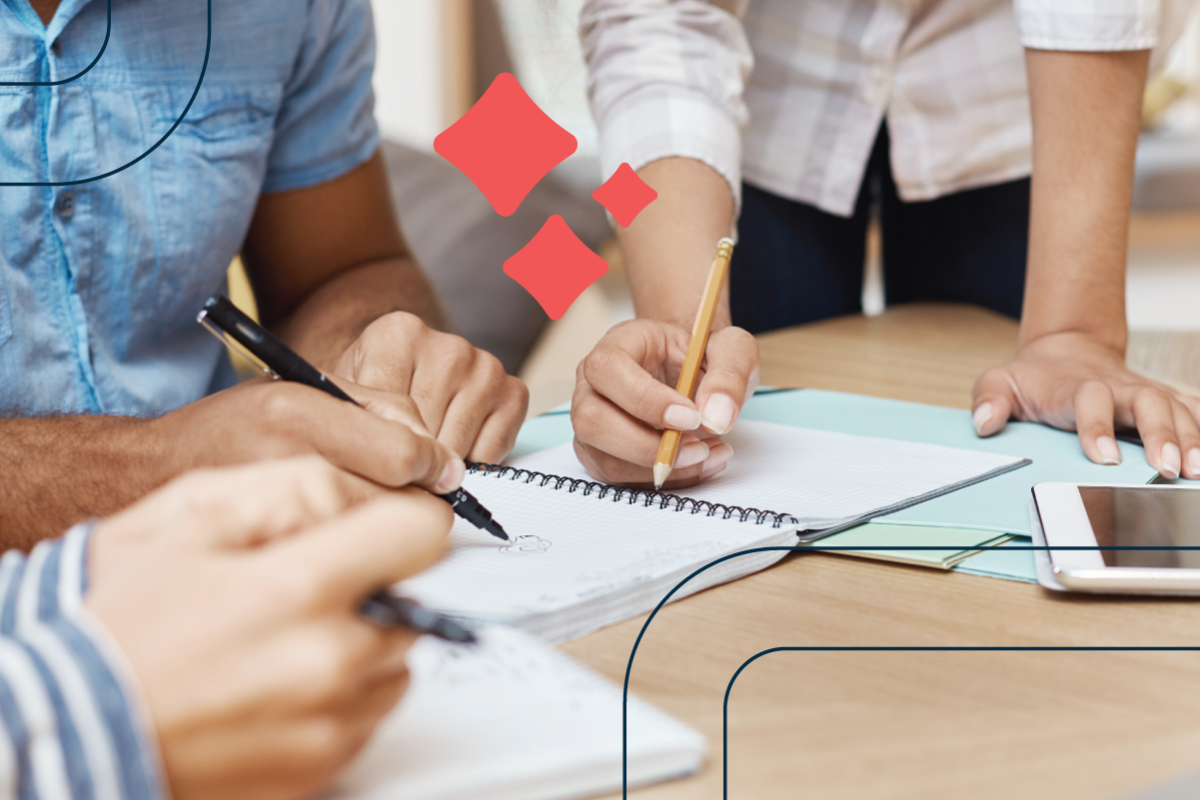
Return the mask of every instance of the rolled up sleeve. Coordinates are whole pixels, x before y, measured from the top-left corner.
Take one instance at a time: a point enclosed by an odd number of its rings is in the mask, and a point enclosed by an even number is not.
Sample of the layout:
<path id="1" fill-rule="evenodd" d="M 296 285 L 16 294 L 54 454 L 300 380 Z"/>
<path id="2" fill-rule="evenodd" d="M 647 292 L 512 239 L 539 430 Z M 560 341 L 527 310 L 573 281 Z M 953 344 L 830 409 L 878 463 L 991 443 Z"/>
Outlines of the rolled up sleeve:
<path id="1" fill-rule="evenodd" d="M 705 163 L 727 180 L 739 209 L 741 196 L 741 139 L 748 118 L 742 94 L 754 61 L 740 22 L 747 0 L 720 3 L 692 0 L 588 0 L 581 15 L 581 38 L 589 70 L 589 96 L 600 135 L 600 160 L 604 178 L 612 174 L 624 162 L 636 169 L 665 157 L 689 157 Z"/>
<path id="2" fill-rule="evenodd" d="M 1015 5 L 1021 42 L 1025 47 L 1037 49 L 1075 51 L 1118 51 L 1151 49 L 1159 43 L 1163 3 L 1159 0 L 1016 0 Z"/>

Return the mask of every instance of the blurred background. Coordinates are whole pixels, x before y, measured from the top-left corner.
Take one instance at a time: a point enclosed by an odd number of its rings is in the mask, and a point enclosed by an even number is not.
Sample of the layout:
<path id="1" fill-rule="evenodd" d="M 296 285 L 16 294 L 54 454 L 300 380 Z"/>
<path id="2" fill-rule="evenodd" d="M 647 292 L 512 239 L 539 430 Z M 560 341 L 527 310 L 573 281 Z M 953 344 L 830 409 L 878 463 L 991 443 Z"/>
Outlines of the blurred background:
<path id="1" fill-rule="evenodd" d="M 589 195 L 602 181 L 596 158 L 596 135 L 587 106 L 585 70 L 576 31 L 581 0 L 373 0 L 378 40 L 377 110 L 401 223 L 413 249 L 437 286 L 458 332 L 492 352 L 531 386 L 531 413 L 538 413 L 570 398 L 575 365 L 608 326 L 633 314 L 607 217 Z M 1191 17 L 1163 72 L 1152 79 L 1146 93 L 1129 254 L 1128 307 L 1131 363 L 1158 378 L 1200 392 L 1200 8 Z M 459 171 L 432 153 L 433 138 L 462 115 L 500 72 L 511 71 L 542 109 L 577 138 L 580 150 L 537 187 L 513 217 L 501 219 Z M 610 274 L 588 290 L 562 319 L 550 325 L 537 303 L 501 271 L 502 262 L 528 242 L 552 213 L 562 214 L 581 239 L 610 262 Z M 876 246 L 869 248 L 864 308 L 878 314 L 883 306 Z"/>

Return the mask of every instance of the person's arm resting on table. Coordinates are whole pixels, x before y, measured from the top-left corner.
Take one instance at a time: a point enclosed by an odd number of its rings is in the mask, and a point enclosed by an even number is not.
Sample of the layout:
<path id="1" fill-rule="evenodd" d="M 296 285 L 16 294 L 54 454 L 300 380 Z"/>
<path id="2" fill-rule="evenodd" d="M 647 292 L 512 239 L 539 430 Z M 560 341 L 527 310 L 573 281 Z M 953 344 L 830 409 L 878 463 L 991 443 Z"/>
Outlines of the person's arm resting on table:
<path id="1" fill-rule="evenodd" d="M 1119 52 L 1073 52 L 1027 49 L 1027 61 L 1034 132 L 1029 260 L 1017 359 L 982 376 L 974 390 L 974 423 L 982 436 L 1002 431 L 1007 418 L 1034 421 L 1077 432 L 1085 454 L 1096 463 L 1118 463 L 1121 456 L 1114 437 L 1114 425 L 1140 433 L 1149 463 L 1167 477 L 1200 478 L 1200 401 L 1126 369 L 1125 268 L 1135 155 L 1149 50 Z"/>
<path id="2" fill-rule="evenodd" d="M 740 182 L 740 128 L 746 116 L 739 97 L 751 60 L 735 14 L 701 0 L 659 4 L 652 10 L 624 10 L 630 3 L 592 1 L 585 5 L 582 26 L 584 46 L 592 73 L 592 103 L 601 131 L 605 174 L 627 160 L 659 195 L 626 229 L 617 229 L 638 319 L 614 327 L 579 366 L 572 408 L 576 454 L 592 476 L 610 483 L 652 485 L 652 466 L 663 428 L 686 431 L 667 487 L 690 486 L 723 470 L 733 451 L 718 438 L 734 426 L 743 403 L 758 385 L 758 345 L 749 333 L 731 325 L 727 291 L 715 320 L 694 402 L 674 390 L 717 242 L 731 233 Z M 691 84 L 646 78 L 647 74 L 689 75 Z M 652 135 L 642 136 L 648 117 L 656 127 Z"/>
<path id="3" fill-rule="evenodd" d="M 408 254 L 396 222 L 378 150 L 378 130 L 372 115 L 373 34 L 369 2 L 350 1 L 312 6 L 310 25 L 274 122 L 264 181 L 252 220 L 226 219 L 231 226 L 250 225 L 242 250 L 264 320 L 294 348 L 340 382 L 371 414 L 300 385 L 251 381 L 193 402 L 155 419 L 108 416 L 0 418 L 0 546 L 27 548 L 85 518 L 111 514 L 186 470 L 315 452 L 342 468 L 387 487 L 416 483 L 440 494 L 458 487 L 465 470 L 459 456 L 488 461 L 500 460 L 513 445 L 528 399 L 521 382 L 505 375 L 497 359 L 436 328 L 443 323 L 430 286 Z M 137 202 L 154 203 L 154 195 L 144 194 Z"/>

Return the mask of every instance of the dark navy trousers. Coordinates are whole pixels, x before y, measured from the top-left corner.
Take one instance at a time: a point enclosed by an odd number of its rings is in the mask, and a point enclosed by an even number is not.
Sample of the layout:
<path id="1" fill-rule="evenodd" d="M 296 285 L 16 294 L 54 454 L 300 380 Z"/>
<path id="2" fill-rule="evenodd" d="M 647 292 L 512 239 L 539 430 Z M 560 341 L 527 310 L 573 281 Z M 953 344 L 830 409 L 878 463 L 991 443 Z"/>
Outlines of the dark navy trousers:
<path id="1" fill-rule="evenodd" d="M 888 137 L 885 123 L 874 146 L 851 218 L 844 218 L 745 184 L 738 245 L 731 266 L 731 309 L 734 324 L 757 333 L 861 311 L 867 229 L 874 209 L 880 220 L 885 298 L 887 305 L 926 301 L 946 301 L 979 305 L 1017 319 L 1020 315 L 1025 275 L 1031 181 L 1025 179 L 959 192 L 928 201 L 906 202 L 899 197 L 890 166 Z"/>

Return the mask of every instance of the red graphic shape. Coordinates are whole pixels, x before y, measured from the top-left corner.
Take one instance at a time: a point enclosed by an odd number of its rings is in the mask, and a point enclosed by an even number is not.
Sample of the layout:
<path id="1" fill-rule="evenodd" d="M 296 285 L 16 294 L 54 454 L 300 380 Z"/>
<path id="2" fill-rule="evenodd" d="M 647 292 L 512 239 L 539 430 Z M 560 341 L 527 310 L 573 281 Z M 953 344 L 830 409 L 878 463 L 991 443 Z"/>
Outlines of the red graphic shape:
<path id="1" fill-rule="evenodd" d="M 585 289 L 607 272 L 607 262 L 588 248 L 574 233 L 560 215 L 552 215 L 529 243 L 504 263 L 503 271 L 528 291 L 538 302 L 551 319 L 558 320 Z"/>
<path id="2" fill-rule="evenodd" d="M 513 214 L 532 188 L 548 173 L 577 149 L 577 139 L 546 115 L 525 92 L 512 74 L 504 73 L 497 77 L 487 91 L 466 114 L 434 140 L 434 150 L 466 175 L 484 195 L 498 214 L 506 216 Z"/>
<path id="3" fill-rule="evenodd" d="M 610 212 L 621 227 L 627 228 L 643 209 L 658 197 L 657 192 L 640 179 L 628 163 L 623 163 L 609 179 L 592 194 L 593 198 Z"/>

